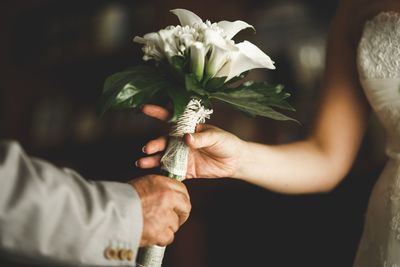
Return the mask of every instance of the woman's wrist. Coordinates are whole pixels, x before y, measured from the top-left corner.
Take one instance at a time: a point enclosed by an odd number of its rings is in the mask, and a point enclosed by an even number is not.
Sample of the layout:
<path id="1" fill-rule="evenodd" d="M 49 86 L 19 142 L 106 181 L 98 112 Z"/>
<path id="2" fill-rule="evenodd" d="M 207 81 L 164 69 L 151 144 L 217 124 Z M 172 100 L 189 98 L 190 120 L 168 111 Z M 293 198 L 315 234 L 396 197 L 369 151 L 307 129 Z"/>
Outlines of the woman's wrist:
<path id="1" fill-rule="evenodd" d="M 238 153 L 238 157 L 237 167 L 233 176 L 233 178 L 241 179 L 245 179 L 246 176 L 248 176 L 248 168 L 252 167 L 254 163 L 254 155 L 252 155 L 251 150 L 251 143 L 243 140 L 239 140 L 241 141 L 239 146 Z"/>

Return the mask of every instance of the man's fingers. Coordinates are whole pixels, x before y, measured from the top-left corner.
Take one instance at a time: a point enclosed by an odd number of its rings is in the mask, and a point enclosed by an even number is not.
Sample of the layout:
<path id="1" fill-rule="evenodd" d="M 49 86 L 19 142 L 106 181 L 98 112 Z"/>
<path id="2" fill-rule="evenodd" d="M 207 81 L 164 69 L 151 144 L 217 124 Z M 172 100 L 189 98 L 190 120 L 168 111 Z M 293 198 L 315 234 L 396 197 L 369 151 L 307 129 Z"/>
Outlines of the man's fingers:
<path id="1" fill-rule="evenodd" d="M 147 104 L 143 106 L 142 111 L 145 114 L 151 117 L 164 121 L 168 120 L 170 113 L 165 109 L 161 107 L 156 105 Z"/>
<path id="2" fill-rule="evenodd" d="M 179 218 L 179 226 L 180 226 L 186 222 L 189 217 L 190 213 L 191 212 L 179 212 L 181 213 L 177 213 L 177 214 Z"/>
<path id="3" fill-rule="evenodd" d="M 173 211 L 171 213 L 171 223 L 169 227 L 174 233 L 178 231 L 180 224 L 181 226 L 180 222 L 180 219 L 177 213 Z"/>
<path id="4" fill-rule="evenodd" d="M 138 159 L 135 163 L 136 166 L 140 168 L 146 169 L 150 168 L 154 168 L 160 166 L 161 155 L 153 155 L 155 156 L 151 156 Z"/>
<path id="5" fill-rule="evenodd" d="M 158 176 L 161 180 L 155 182 L 162 182 L 163 179 L 167 184 L 168 182 L 168 186 L 172 191 L 174 193 L 166 195 L 166 199 L 170 205 L 172 205 L 173 209 L 179 218 L 179 225 L 183 224 L 189 216 L 191 210 L 191 206 L 190 197 L 188 191 L 186 187 L 183 183 L 166 177 Z"/>
<path id="6" fill-rule="evenodd" d="M 190 200 L 190 197 L 187 188 L 184 183 L 178 181 L 174 179 L 163 177 L 161 178 L 167 179 L 168 184 L 169 188 L 182 194 L 189 200 Z"/>
<path id="7" fill-rule="evenodd" d="M 170 244 L 174 238 L 174 234 L 187 219 L 191 210 L 191 206 L 188 192 L 186 186 L 182 183 L 167 177 L 159 175 L 147 175 L 130 182 L 137 192 L 142 203 L 143 220 L 144 224 L 143 228 L 143 232 L 140 245 L 147 245 L 158 244 L 164 246 Z M 137 162 L 142 166 L 150 166 L 149 161 L 159 162 L 159 155 L 141 159 Z"/>
<path id="8" fill-rule="evenodd" d="M 167 144 L 167 138 L 164 136 L 162 136 L 150 141 L 143 147 L 142 151 L 147 154 L 152 154 L 163 151 L 166 148 Z"/>
<path id="9" fill-rule="evenodd" d="M 172 243 L 174 239 L 174 233 L 169 227 L 159 238 L 159 243 L 158 241 L 157 245 L 162 246 L 166 246 Z"/>
<path id="10" fill-rule="evenodd" d="M 180 193 L 182 194 L 177 194 L 176 203 L 175 201 L 175 206 L 174 210 L 179 218 L 179 226 L 183 224 L 188 218 L 191 210 L 191 204 L 189 199 L 187 195 Z"/>

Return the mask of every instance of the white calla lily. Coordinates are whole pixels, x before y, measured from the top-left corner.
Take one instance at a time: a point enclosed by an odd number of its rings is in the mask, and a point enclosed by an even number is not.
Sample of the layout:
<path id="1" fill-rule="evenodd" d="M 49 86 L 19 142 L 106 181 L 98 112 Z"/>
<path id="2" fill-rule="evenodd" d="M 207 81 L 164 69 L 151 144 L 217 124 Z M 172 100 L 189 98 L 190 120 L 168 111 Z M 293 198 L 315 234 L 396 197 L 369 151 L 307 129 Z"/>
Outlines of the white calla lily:
<path id="1" fill-rule="evenodd" d="M 221 21 L 216 24 L 224 31 L 224 33 L 226 38 L 230 40 L 231 39 L 239 32 L 247 28 L 252 28 L 255 32 L 255 28 L 251 25 L 243 21 L 238 20 L 233 22 L 227 21 Z"/>
<path id="2" fill-rule="evenodd" d="M 190 47 L 190 56 L 191 72 L 195 74 L 197 80 L 200 81 L 203 79 L 205 64 L 206 56 L 207 52 L 207 48 L 203 43 L 199 42 L 194 42 Z"/>
<path id="3" fill-rule="evenodd" d="M 174 9 L 169 11 L 174 14 L 178 17 L 178 18 L 182 26 L 188 26 L 201 25 L 203 22 L 203 20 L 194 13 L 188 10 L 184 9 Z"/>
<path id="4" fill-rule="evenodd" d="M 208 46 L 211 51 L 210 55 L 207 62 L 205 72 L 205 79 L 207 80 L 213 78 L 229 59 L 229 55 L 233 52 L 238 50 L 238 49 L 231 40 L 228 40 L 224 38 L 217 32 L 211 29 L 206 29 L 204 32 L 203 43 Z"/>
<path id="5" fill-rule="evenodd" d="M 216 75 L 216 77 L 227 77 L 227 81 L 234 77 L 239 75 L 244 72 L 252 69 L 259 68 L 275 69 L 274 63 L 268 55 L 267 55 L 256 46 L 248 41 L 244 41 L 235 45 L 239 51 L 232 53 L 231 57 L 229 62 L 222 67 Z"/>
<path id="6" fill-rule="evenodd" d="M 177 16 L 181 24 L 177 26 L 170 26 L 155 33 L 151 33 L 141 37 L 135 37 L 133 41 L 143 44 L 144 60 L 153 59 L 159 61 L 166 58 L 170 61 L 173 56 L 188 56 L 190 51 L 191 63 L 190 61 L 191 72 L 195 74 L 197 79 L 201 78 L 207 80 L 214 77 L 222 77 L 226 76 L 228 80 L 248 70 L 255 68 L 263 68 L 274 69 L 273 61 L 255 45 L 247 41 L 237 44 L 231 39 L 240 31 L 247 28 L 251 28 L 254 30 L 253 26 L 243 21 L 221 21 L 217 23 L 212 23 L 208 20 L 204 22 L 201 18 L 194 13 L 184 9 L 174 9 L 170 11 Z"/>
<path id="7" fill-rule="evenodd" d="M 205 74 L 205 79 L 208 80 L 216 76 L 217 74 L 220 70 L 228 61 L 230 59 L 231 51 L 228 50 L 218 46 L 213 46 L 211 49 L 211 54 L 206 65 Z"/>
<path id="8" fill-rule="evenodd" d="M 235 46 L 233 41 L 231 40 L 226 39 L 217 32 L 211 29 L 205 29 L 203 33 L 203 38 L 202 42 L 206 45 L 217 46 L 226 48 L 228 50 L 232 50 L 236 51 L 237 49 Z"/>

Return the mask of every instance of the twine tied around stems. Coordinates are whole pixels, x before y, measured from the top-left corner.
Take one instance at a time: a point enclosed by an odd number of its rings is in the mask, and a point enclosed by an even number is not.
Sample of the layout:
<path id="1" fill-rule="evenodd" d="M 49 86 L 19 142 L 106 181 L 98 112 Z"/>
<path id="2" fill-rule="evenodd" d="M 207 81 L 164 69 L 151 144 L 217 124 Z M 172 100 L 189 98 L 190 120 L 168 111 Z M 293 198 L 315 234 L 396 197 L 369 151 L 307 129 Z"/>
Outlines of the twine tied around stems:
<path id="1" fill-rule="evenodd" d="M 188 104 L 185 109 L 182 115 L 178 117 L 176 124 L 173 126 L 169 135 L 170 136 L 182 137 L 186 133 L 194 133 L 195 131 L 196 125 L 200 123 L 204 123 L 206 119 L 209 119 L 211 114 L 213 113 L 213 109 L 207 109 L 202 105 L 200 100 L 196 99 L 192 99 Z"/>
<path id="2" fill-rule="evenodd" d="M 168 146 L 161 160 L 162 170 L 170 174 L 171 174 L 179 180 L 183 180 L 185 178 L 187 170 L 188 148 L 182 139 L 183 135 L 187 133 L 194 133 L 197 124 L 204 123 L 206 119 L 209 119 L 214 110 L 210 109 L 207 109 L 202 105 L 200 100 L 192 98 L 186 107 L 182 115 L 177 120 L 176 124 L 173 126 L 169 135 L 170 137 Z"/>

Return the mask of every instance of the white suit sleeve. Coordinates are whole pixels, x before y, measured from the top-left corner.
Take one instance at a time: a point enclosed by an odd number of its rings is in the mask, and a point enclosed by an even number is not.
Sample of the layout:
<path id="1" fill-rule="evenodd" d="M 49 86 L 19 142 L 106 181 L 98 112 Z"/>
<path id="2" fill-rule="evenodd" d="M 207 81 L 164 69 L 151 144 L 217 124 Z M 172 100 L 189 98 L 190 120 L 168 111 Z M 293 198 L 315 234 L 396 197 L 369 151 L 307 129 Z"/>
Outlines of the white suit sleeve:
<path id="1" fill-rule="evenodd" d="M 0 142 L 0 253 L 15 259 L 54 266 L 57 264 L 79 266 L 134 266 L 137 252 L 142 232 L 143 220 L 140 200 L 135 190 L 128 184 L 113 182 L 92 182 L 85 180 L 79 175 L 71 170 L 62 170 L 46 162 L 28 157 L 16 142 Z"/>

